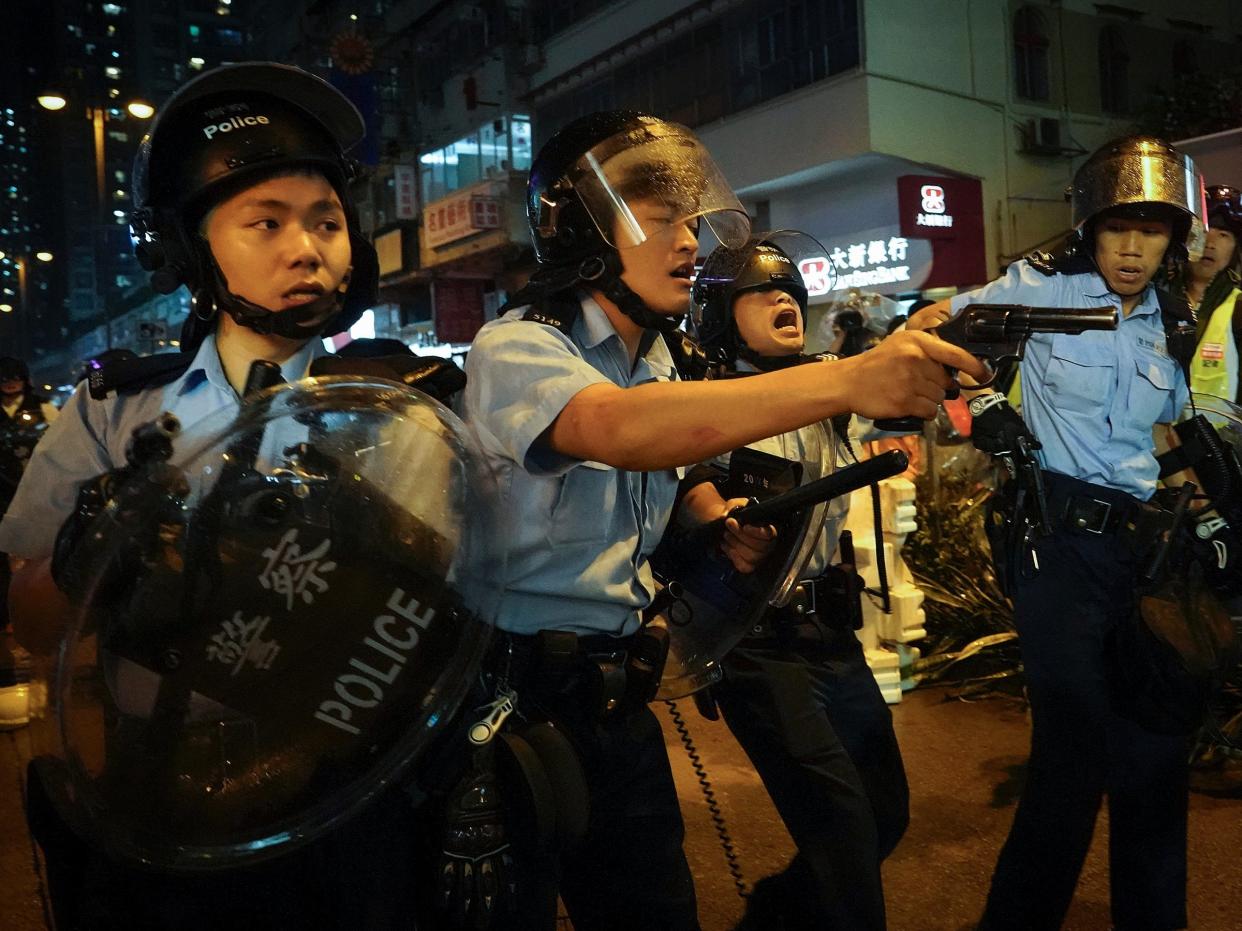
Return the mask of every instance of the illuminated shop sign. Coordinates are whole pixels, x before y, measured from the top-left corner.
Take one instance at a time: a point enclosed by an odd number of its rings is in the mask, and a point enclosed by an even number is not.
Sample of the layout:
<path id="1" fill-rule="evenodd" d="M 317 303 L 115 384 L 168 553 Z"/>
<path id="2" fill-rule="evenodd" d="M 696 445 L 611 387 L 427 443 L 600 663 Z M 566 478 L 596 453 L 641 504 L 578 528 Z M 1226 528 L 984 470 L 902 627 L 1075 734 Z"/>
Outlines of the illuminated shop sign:
<path id="1" fill-rule="evenodd" d="M 947 212 L 946 203 L 947 199 L 944 187 L 938 184 L 925 184 L 920 186 L 921 211 L 916 216 L 916 224 L 920 226 L 948 228 L 953 226 L 954 216 Z"/>
<path id="2" fill-rule="evenodd" d="M 826 256 L 816 256 L 802 260 L 798 266 L 811 297 L 852 289 L 904 290 L 913 277 L 909 254 L 911 243 L 903 236 L 889 236 L 884 238 L 834 244 Z M 889 288 L 890 284 L 904 287 Z"/>

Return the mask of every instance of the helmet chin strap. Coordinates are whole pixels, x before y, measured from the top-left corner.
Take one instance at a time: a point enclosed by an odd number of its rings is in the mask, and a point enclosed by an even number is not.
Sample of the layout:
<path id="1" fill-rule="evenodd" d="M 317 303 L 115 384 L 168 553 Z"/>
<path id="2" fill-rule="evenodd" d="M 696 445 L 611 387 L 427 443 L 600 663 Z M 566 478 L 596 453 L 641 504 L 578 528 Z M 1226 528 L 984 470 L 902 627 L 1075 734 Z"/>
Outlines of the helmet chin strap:
<path id="1" fill-rule="evenodd" d="M 262 335 L 272 335 L 295 340 L 308 340 L 322 333 L 341 311 L 344 305 L 345 291 L 339 288 L 333 299 L 333 308 L 326 314 L 315 302 L 299 307 L 277 312 L 258 305 L 230 291 L 223 274 L 213 259 L 211 263 L 212 269 L 212 289 L 216 307 L 225 312 L 239 325 L 246 327 Z"/>
<path id="2" fill-rule="evenodd" d="M 579 278 L 589 286 L 596 288 L 613 303 L 630 319 L 642 328 L 654 330 L 663 333 L 671 333 L 679 328 L 686 314 L 670 315 L 659 314 L 650 310 L 645 303 L 621 278 L 622 266 L 620 255 L 616 250 L 609 249 L 601 255 L 587 259 L 579 267 Z"/>
<path id="3" fill-rule="evenodd" d="M 737 355 L 754 366 L 762 372 L 774 371 L 792 367 L 807 361 L 807 357 L 800 353 L 778 356 L 761 355 L 744 342 L 739 336 L 737 342 Z"/>

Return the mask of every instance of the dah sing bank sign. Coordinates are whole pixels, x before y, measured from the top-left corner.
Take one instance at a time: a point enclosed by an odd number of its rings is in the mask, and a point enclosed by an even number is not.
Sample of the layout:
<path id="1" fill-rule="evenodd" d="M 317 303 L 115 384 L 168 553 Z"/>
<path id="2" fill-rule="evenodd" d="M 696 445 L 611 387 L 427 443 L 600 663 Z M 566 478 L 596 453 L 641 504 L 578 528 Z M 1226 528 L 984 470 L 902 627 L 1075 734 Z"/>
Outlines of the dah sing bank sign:
<path id="1" fill-rule="evenodd" d="M 900 234 L 907 237 L 931 240 L 934 258 L 932 273 L 923 288 L 953 285 L 982 284 L 986 278 L 983 230 L 983 212 L 981 182 L 976 179 L 908 175 L 897 178 Z"/>

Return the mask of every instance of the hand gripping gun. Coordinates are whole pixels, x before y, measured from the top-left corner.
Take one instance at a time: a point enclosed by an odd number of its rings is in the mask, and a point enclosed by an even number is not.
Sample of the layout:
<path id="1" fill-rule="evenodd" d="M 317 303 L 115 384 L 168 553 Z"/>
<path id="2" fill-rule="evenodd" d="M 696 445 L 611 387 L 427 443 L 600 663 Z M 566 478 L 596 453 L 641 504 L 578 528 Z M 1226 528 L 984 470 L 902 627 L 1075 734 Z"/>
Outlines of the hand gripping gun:
<path id="1" fill-rule="evenodd" d="M 943 323 L 928 331 L 988 362 L 993 372 L 989 380 L 969 389 L 990 387 L 996 379 L 996 373 L 1002 364 L 1023 360 L 1027 339 L 1036 333 L 1077 335 L 1089 330 L 1116 330 L 1119 320 L 1117 309 L 1109 307 L 1087 309 L 1065 308 L 1050 308 L 997 304 L 970 304 Z M 923 421 L 915 417 L 882 419 L 874 422 L 877 429 L 893 432 L 921 432 Z M 954 386 L 947 395 L 948 400 L 957 397 L 960 386 Z"/>

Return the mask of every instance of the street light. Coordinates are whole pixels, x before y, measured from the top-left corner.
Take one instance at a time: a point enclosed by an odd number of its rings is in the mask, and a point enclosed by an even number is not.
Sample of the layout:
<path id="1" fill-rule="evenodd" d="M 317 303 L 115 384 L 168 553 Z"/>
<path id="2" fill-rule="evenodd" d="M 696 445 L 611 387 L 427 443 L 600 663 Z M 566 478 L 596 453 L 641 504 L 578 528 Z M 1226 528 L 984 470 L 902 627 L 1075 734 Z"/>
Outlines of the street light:
<path id="1" fill-rule="evenodd" d="M 94 239 L 96 251 L 96 275 L 100 266 L 98 252 L 103 230 L 109 226 L 107 186 L 105 182 L 106 169 L 105 156 L 105 122 L 108 118 L 108 107 L 103 105 L 87 105 L 86 116 L 93 128 L 97 205 L 97 233 Z M 48 90 L 37 97 L 39 104 L 50 111 L 59 111 L 68 105 L 68 97 L 58 91 Z M 126 111 L 136 119 L 145 120 L 153 116 L 156 108 L 142 99 L 133 99 L 126 104 Z M 111 314 L 105 302 L 104 311 L 107 347 L 112 348 Z M 51 261 L 51 253 L 42 253 L 36 256 L 42 261 Z M 96 282 L 97 297 L 103 293 L 97 277 Z M 43 254 L 49 255 L 47 259 L 42 258 Z"/>
<path id="2" fill-rule="evenodd" d="M 38 96 L 37 99 L 39 104 L 50 111 L 57 111 L 63 109 L 68 103 L 67 99 L 62 95 L 56 92 L 49 91 Z"/>

